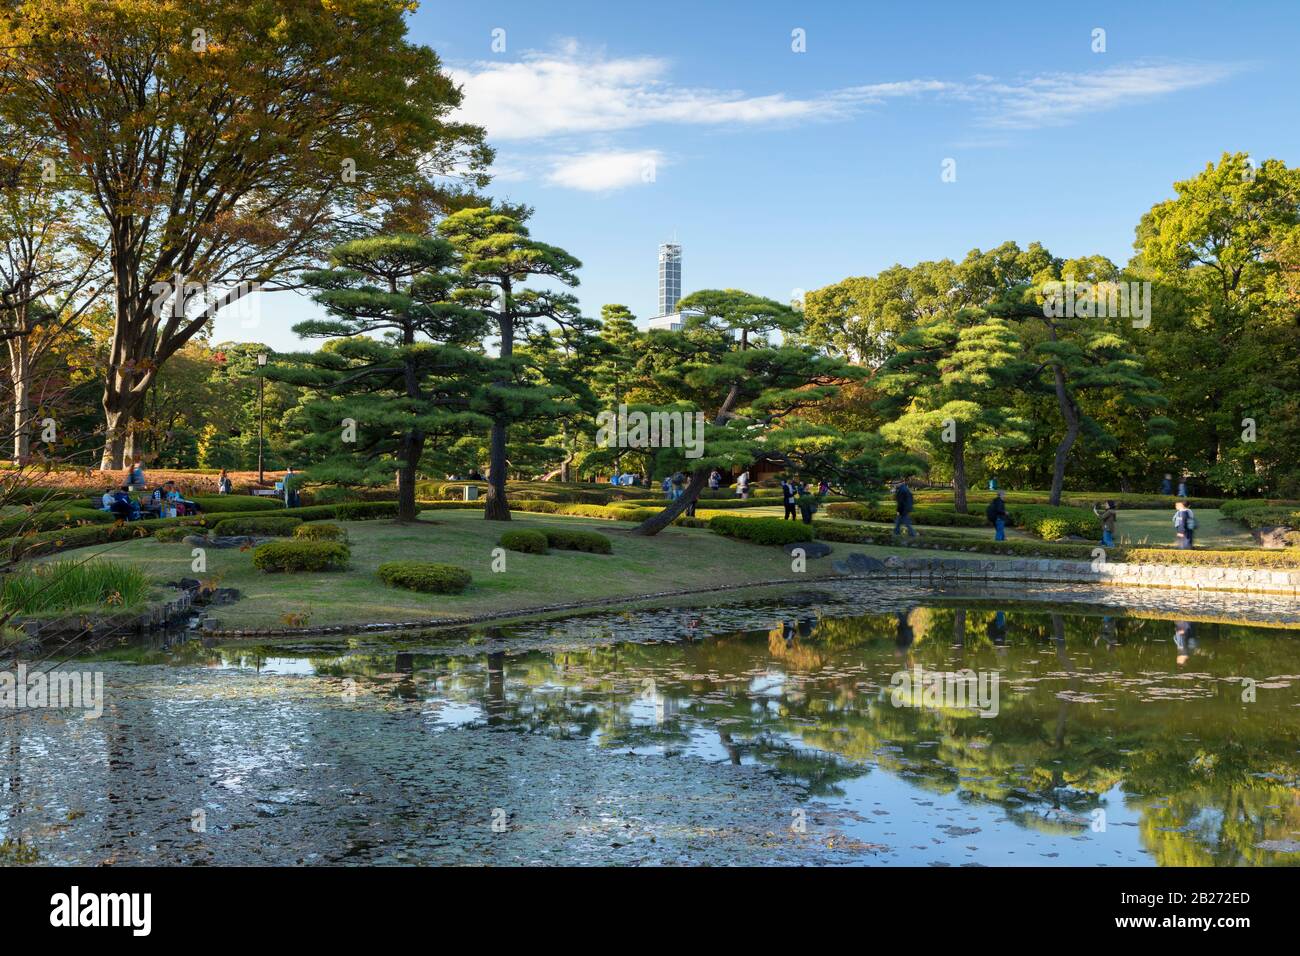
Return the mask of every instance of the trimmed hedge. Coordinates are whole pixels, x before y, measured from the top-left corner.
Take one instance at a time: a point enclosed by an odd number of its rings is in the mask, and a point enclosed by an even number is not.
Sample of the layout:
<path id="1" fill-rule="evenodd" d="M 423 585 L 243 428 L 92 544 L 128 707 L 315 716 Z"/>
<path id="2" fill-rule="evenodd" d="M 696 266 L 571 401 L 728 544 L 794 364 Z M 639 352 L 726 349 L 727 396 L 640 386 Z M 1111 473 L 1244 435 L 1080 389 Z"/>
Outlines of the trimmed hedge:
<path id="1" fill-rule="evenodd" d="M 34 484 L 16 488 L 8 488 L 0 492 L 0 497 L 6 505 L 34 505 L 87 497 L 94 492 L 90 490 L 82 490 L 54 488 Z M 103 494 L 103 488 L 98 491 L 99 496 Z"/>
<path id="2" fill-rule="evenodd" d="M 428 593 L 459 594 L 468 587 L 472 579 L 470 572 L 457 566 L 448 564 L 402 561 L 382 563 L 376 570 L 377 576 L 388 586 Z"/>
<path id="3" fill-rule="evenodd" d="M 285 510 L 283 499 L 261 496 L 230 494 L 231 495 L 214 495 L 196 496 L 192 499 L 204 513 L 216 514 L 261 512 Z"/>
<path id="4" fill-rule="evenodd" d="M 612 554 L 612 545 L 610 539 L 597 532 L 578 529 L 548 529 L 543 530 L 547 543 L 550 547 L 562 550 L 571 550 L 599 554 Z"/>
<path id="5" fill-rule="evenodd" d="M 562 504 L 549 501 L 533 499 L 523 499 L 511 502 L 511 509 L 536 513 L 567 515 L 619 521 L 640 522 L 660 512 L 662 507 L 638 507 L 621 504 L 601 505 L 577 504 Z"/>
<path id="6" fill-rule="evenodd" d="M 987 526 L 988 522 L 982 513 L 959 514 L 950 506 L 927 505 L 914 508 L 911 517 L 914 524 L 923 526 L 981 528 Z M 891 505 L 872 505 L 856 502 L 834 502 L 826 506 L 827 516 L 839 519 L 893 524 L 896 517 L 896 509 Z"/>
<path id="7" fill-rule="evenodd" d="M 548 541 L 545 533 L 535 530 L 512 530 L 502 534 L 499 544 L 506 549 L 522 553 L 541 554 L 546 554 L 548 549 Z"/>
<path id="8" fill-rule="evenodd" d="M 327 523 L 319 523 L 315 524 L 300 524 L 293 529 L 293 537 L 298 540 L 335 541 L 347 541 L 346 531 L 338 525 Z"/>
<path id="9" fill-rule="evenodd" d="M 188 526 L 172 526 L 174 527 L 159 528 L 153 532 L 152 537 L 159 542 L 170 543 L 180 542 L 185 537 L 195 533 L 196 529 Z"/>
<path id="10" fill-rule="evenodd" d="M 750 518 L 728 515 L 716 515 L 709 520 L 709 527 L 714 533 L 766 545 L 782 545 L 797 542 L 814 540 L 814 530 L 812 526 L 801 523 L 772 517 Z"/>
<path id="11" fill-rule="evenodd" d="M 529 498 L 510 502 L 510 509 L 534 513 L 555 514 L 560 512 L 561 505 L 553 501 L 541 499 Z"/>
<path id="12" fill-rule="evenodd" d="M 320 505 L 333 505 L 364 500 L 364 496 L 354 489 L 328 485 L 311 488 L 308 493 L 313 504 Z"/>
<path id="13" fill-rule="evenodd" d="M 1112 556 L 1108 550 L 1108 560 L 1136 563 L 1151 563 L 1236 568 L 1300 568 L 1300 551 L 1290 549 L 1282 550 L 1239 549 L 1227 550 L 1216 550 L 1131 548 L 1122 551 L 1118 557 Z"/>
<path id="14" fill-rule="evenodd" d="M 1009 540 L 1001 542 L 965 535 L 955 531 L 934 531 L 915 538 L 908 536 L 894 536 L 891 529 L 877 529 L 847 526 L 824 521 L 813 521 L 818 539 L 830 541 L 935 550 L 958 551 L 1031 557 L 1090 560 L 1096 544 L 1043 542 L 1026 540 Z M 1118 561 L 1118 549 L 1106 549 L 1111 560 Z"/>
<path id="15" fill-rule="evenodd" d="M 269 573 L 340 570 L 346 567 L 350 558 L 350 552 L 347 546 L 338 542 L 318 541 L 270 541 L 253 550 L 253 563 L 256 568 Z"/>
<path id="16" fill-rule="evenodd" d="M 302 519 L 295 516 L 254 517 L 242 516 L 218 520 L 212 528 L 213 534 L 220 536 L 255 535 L 280 536 L 289 536 L 294 534 L 297 527 L 302 524 Z"/>
<path id="17" fill-rule="evenodd" d="M 0 538 L 8 537 L 29 532 L 41 532 L 87 524 L 111 524 L 118 520 L 116 516 L 109 512 L 80 507 L 52 507 L 46 506 L 30 512 L 15 512 L 0 518 Z"/>
<path id="18" fill-rule="evenodd" d="M 333 507 L 335 517 L 339 520 L 373 520 L 385 518 L 397 518 L 398 506 L 396 502 L 347 502 Z"/>

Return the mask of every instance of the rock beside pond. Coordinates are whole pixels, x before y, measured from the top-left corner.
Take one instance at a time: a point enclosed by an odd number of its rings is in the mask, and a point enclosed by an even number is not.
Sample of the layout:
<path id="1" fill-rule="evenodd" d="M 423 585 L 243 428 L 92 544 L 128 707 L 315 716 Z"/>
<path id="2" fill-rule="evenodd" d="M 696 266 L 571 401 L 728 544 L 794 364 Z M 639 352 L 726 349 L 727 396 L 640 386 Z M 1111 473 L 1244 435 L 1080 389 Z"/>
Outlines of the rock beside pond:
<path id="1" fill-rule="evenodd" d="M 845 574 L 858 574 L 883 571 L 886 567 L 885 563 L 877 559 L 858 552 L 854 552 L 848 555 L 845 560 L 836 562 L 833 566 L 838 573 Z"/>
<path id="2" fill-rule="evenodd" d="M 796 549 L 802 550 L 806 558 L 819 558 L 827 556 L 832 553 L 832 547 L 824 542 L 816 541 L 795 542 L 782 546 L 785 553 L 792 555 Z"/>

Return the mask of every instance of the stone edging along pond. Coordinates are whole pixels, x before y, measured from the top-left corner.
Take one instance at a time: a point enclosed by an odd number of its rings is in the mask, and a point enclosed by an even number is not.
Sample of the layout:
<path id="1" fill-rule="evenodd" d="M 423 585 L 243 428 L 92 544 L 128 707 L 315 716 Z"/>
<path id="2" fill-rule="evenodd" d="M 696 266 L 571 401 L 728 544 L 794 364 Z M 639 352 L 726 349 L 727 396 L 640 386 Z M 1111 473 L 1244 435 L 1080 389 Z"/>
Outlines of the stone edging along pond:
<path id="1" fill-rule="evenodd" d="M 950 581 L 980 582 L 1001 587 L 1013 582 L 1072 583 L 1106 587 L 1137 587 L 1257 593 L 1293 599 L 1300 598 L 1300 569 L 1289 571 L 1170 565 L 1083 562 L 1048 559 L 978 560 L 947 558 L 876 558 L 853 552 L 846 562 L 836 561 L 833 575 L 810 575 L 743 584 L 665 591 L 626 597 L 609 598 L 530 607 L 466 617 L 351 625 L 294 627 L 259 629 L 223 629 L 205 621 L 202 633 L 209 637 L 258 637 L 309 636 L 454 627 L 671 598 L 836 579 L 841 577 L 874 578 L 893 583 L 928 583 Z"/>

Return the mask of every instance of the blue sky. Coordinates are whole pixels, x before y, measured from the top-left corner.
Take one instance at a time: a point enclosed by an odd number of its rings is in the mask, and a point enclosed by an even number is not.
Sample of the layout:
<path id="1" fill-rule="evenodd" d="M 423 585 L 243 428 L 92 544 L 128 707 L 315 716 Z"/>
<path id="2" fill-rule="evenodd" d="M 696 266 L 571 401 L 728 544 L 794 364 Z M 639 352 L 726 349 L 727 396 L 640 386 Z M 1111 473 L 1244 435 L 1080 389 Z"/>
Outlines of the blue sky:
<path id="1" fill-rule="evenodd" d="M 412 39 L 435 48 L 466 91 L 465 117 L 485 126 L 498 154 L 491 194 L 535 206 L 532 233 L 582 259 L 580 300 L 591 316 L 606 302 L 624 302 L 644 321 L 655 313 L 657 245 L 674 237 L 684 246 L 683 288 L 738 287 L 780 299 L 845 278 L 1001 243 L 1041 241 L 1060 256 L 1100 253 L 1125 262 L 1139 215 L 1228 149 L 1300 163 L 1300 118 L 1297 114 L 1300 4 L 1277 3 L 960 3 L 678 2 L 480 2 L 425 2 L 411 20 Z M 259 338 L 278 350 L 296 347 L 289 325 L 314 313 L 311 303 L 281 294 L 268 296 L 256 329 L 219 318 L 214 340 Z M 1093 30 L 1104 29 L 1105 52 L 1093 52 Z M 955 182 L 940 177 L 946 159 L 955 160 Z M 803 30 L 805 52 L 794 52 L 794 30 Z"/>

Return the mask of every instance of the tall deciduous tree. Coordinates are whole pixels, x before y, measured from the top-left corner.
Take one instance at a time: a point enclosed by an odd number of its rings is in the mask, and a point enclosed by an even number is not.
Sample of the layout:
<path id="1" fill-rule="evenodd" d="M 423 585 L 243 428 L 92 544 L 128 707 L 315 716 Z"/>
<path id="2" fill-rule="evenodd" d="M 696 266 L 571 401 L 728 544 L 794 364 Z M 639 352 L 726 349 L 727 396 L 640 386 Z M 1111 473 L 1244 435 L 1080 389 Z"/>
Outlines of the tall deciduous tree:
<path id="1" fill-rule="evenodd" d="M 534 240 L 520 218 L 488 207 L 475 207 L 456 212 L 439 222 L 439 232 L 456 246 L 467 287 L 457 291 L 458 299 L 483 313 L 495 324 L 498 338 L 498 374 L 490 389 L 492 426 L 489 447 L 489 485 L 484 512 L 486 520 L 511 520 L 506 494 L 508 429 L 511 422 L 545 414 L 554 395 L 527 383 L 518 364 L 513 362 L 516 339 L 537 323 L 547 321 L 563 325 L 578 318 L 575 298 L 567 293 L 526 288 L 527 281 L 541 279 L 576 287 L 580 262 L 562 249 Z"/>
<path id="2" fill-rule="evenodd" d="M 272 289 L 360 220 L 393 220 L 419 216 L 454 199 L 441 177 L 463 173 L 477 186 L 490 156 L 478 128 L 449 120 L 462 97 L 432 50 L 406 40 L 407 0 L 372 0 L 341 4 L 304 0 L 252 4 L 233 0 L 25 0 L 0 6 L 0 114 L 10 123 L 61 143 L 64 163 L 85 183 L 109 240 L 115 323 L 103 400 L 107 434 L 101 466 L 115 469 L 130 452 L 130 423 L 160 366 L 253 282 Z"/>

